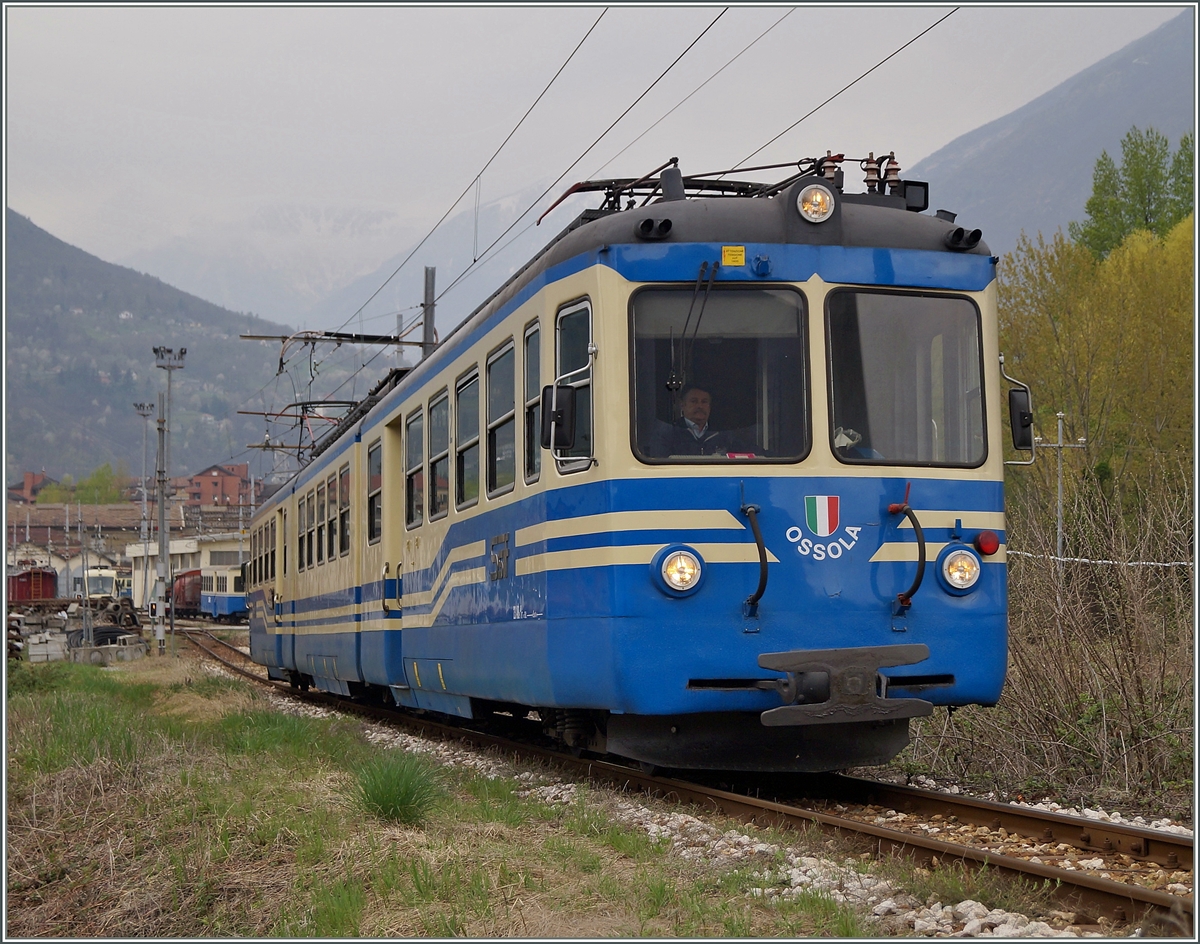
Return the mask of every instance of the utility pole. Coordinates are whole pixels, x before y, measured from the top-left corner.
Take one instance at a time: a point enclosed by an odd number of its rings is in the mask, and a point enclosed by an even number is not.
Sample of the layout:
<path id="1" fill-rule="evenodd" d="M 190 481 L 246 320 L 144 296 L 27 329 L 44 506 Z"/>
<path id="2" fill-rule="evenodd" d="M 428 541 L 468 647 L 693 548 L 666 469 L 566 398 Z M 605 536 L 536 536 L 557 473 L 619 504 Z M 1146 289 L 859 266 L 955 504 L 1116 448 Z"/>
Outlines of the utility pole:
<path id="1" fill-rule="evenodd" d="M 1086 448 L 1086 437 L 1079 437 L 1076 443 L 1065 443 L 1063 438 L 1064 434 L 1064 412 L 1057 412 L 1057 443 L 1044 443 L 1041 437 L 1035 437 L 1035 442 L 1043 448 L 1057 449 L 1057 533 L 1056 556 L 1060 558 L 1059 563 L 1061 567 L 1064 545 L 1063 510 L 1063 457 L 1062 450 L 1066 448 Z"/>
<path id="2" fill-rule="evenodd" d="M 158 603 L 159 610 L 155 620 L 155 637 L 158 643 L 158 651 L 161 658 L 165 653 L 165 634 L 166 608 L 169 591 L 167 580 L 169 559 L 169 531 L 167 527 L 165 494 L 166 490 L 165 452 L 166 446 L 166 422 L 164 410 L 164 396 L 161 392 L 158 396 L 158 415 L 157 419 L 158 439 L 158 450 L 156 467 L 157 490 L 158 494 L 157 509 L 159 544 L 156 566 L 157 579 L 154 596 Z"/>
<path id="3" fill-rule="evenodd" d="M 1057 450 L 1057 522 L 1056 561 L 1057 581 L 1056 602 L 1061 613 L 1062 597 L 1064 538 L 1063 511 L 1064 492 L 1063 481 L 1063 449 L 1068 448 L 1086 448 L 1086 437 L 1079 437 L 1076 443 L 1064 443 L 1064 413 L 1060 411 L 1056 414 L 1057 420 L 1057 443 L 1044 443 L 1041 437 L 1035 437 L 1035 443 L 1040 446 Z"/>
<path id="4" fill-rule="evenodd" d="M 81 603 L 83 611 L 84 637 L 88 647 L 94 646 L 94 636 L 91 618 L 90 604 L 89 565 L 86 543 L 83 534 L 81 502 L 77 502 L 77 518 L 78 536 L 81 552 L 81 567 L 83 578 Z"/>
<path id="5" fill-rule="evenodd" d="M 146 607 L 150 597 L 148 583 L 148 499 L 146 483 L 148 421 L 153 411 L 153 403 L 134 403 L 135 410 L 143 419 L 143 456 L 141 480 L 141 536 L 143 547 L 143 579 L 141 609 Z"/>
<path id="6" fill-rule="evenodd" d="M 166 406 L 166 429 L 167 435 L 166 444 L 165 467 L 169 479 L 171 470 L 170 453 L 170 427 L 172 375 L 175 370 L 183 369 L 187 348 L 181 347 L 177 354 L 174 349 L 160 346 L 152 349 L 156 357 L 156 367 L 166 370 L 168 380 Z M 160 500 L 165 500 L 165 493 L 160 493 Z"/>
<path id="7" fill-rule="evenodd" d="M 422 359 L 428 357 L 436 347 L 435 336 L 435 278 L 436 268 L 426 266 L 424 270 L 423 334 L 422 347 Z"/>

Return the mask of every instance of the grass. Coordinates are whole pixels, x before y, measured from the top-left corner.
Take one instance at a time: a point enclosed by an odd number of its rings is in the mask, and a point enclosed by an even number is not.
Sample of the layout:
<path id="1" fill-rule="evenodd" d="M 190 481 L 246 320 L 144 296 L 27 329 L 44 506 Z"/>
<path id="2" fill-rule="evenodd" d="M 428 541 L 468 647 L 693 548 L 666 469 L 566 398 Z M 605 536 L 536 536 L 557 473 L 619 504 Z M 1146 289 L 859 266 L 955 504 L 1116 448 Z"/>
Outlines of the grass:
<path id="1" fill-rule="evenodd" d="M 386 821 L 414 825 L 422 822 L 444 795 L 438 768 L 420 756 L 391 751 L 372 758 L 356 771 L 356 797 L 366 811 Z"/>
<path id="2" fill-rule="evenodd" d="M 581 786 L 573 803 L 555 806 L 523 794 L 524 785 L 512 776 L 487 777 L 459 767 L 435 768 L 426 757 L 370 744 L 360 722 L 280 713 L 240 682 L 211 682 L 183 660 L 150 659 L 113 669 L 55 664 L 15 668 L 9 684 L 8 929 L 18 937 L 598 937 L 859 936 L 871 931 L 852 910 L 818 894 L 769 899 L 751 897 L 761 865 L 719 869 L 686 860 L 610 815 L 621 796 Z M 785 839 L 794 848 L 824 853 L 824 841 L 792 834 Z"/>
<path id="3" fill-rule="evenodd" d="M 1077 481 L 1065 509 L 1066 557 L 1123 563 L 1103 565 L 1070 561 L 1055 565 L 1039 558 L 1009 556 L 1009 671 L 1004 691 L 996 708 L 967 707 L 949 717 L 944 711 L 913 723 L 913 743 L 893 764 L 903 774 L 932 773 L 1010 797 L 1067 799 L 1074 803 L 1158 816 L 1167 811 L 1189 822 L 1192 817 L 1195 753 L 1194 705 L 1193 568 L 1128 565 L 1124 562 L 1193 560 L 1191 475 L 1134 496 L 1113 496 L 1092 480 Z M 1056 554 L 1056 511 L 1031 493 L 1013 490 L 1008 499 L 1009 544 L 1023 551 L 1047 557 Z"/>

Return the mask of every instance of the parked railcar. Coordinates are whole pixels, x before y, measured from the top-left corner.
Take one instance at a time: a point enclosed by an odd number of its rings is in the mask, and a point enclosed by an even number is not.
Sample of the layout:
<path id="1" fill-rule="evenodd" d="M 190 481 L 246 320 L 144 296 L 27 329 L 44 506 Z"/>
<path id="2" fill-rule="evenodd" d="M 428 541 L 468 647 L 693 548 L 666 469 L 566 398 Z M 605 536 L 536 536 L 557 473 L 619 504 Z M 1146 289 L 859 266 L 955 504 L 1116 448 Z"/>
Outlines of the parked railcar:
<path id="1" fill-rule="evenodd" d="M 242 569 L 241 565 L 212 565 L 201 568 L 200 610 L 202 614 L 221 621 L 240 621 L 245 619 L 247 612 Z"/>
<path id="2" fill-rule="evenodd" d="M 36 566 L 27 566 L 7 576 L 7 598 L 9 603 L 48 600 L 56 599 L 58 595 L 58 574 L 54 569 Z"/>
<path id="3" fill-rule="evenodd" d="M 109 566 L 98 565 L 85 568 L 80 567 L 71 572 L 71 596 L 81 598 L 86 595 L 87 599 L 99 599 L 105 597 L 117 598 L 117 573 L 115 569 Z"/>
<path id="4" fill-rule="evenodd" d="M 411 371 L 394 373 L 317 448 L 315 458 L 262 506 L 254 520 L 248 576 L 251 654 L 276 680 L 463 717 L 536 711 L 546 732 L 571 746 L 665 767 L 813 771 L 884 762 L 906 746 L 909 721 L 942 706 L 996 703 L 1005 679 L 1006 565 L 995 256 L 948 214 L 926 215 L 927 187 L 900 178 L 894 161 L 863 160 L 868 191 L 845 193 L 840 155 L 798 164 L 778 185 L 683 177 L 675 165 L 647 178 L 576 185 L 606 194 L 601 208 L 584 213 Z"/>
<path id="5" fill-rule="evenodd" d="M 187 617 L 199 616 L 201 612 L 200 604 L 201 598 L 201 571 L 196 569 L 183 572 L 175 575 L 172 587 L 172 604 L 176 616 Z"/>

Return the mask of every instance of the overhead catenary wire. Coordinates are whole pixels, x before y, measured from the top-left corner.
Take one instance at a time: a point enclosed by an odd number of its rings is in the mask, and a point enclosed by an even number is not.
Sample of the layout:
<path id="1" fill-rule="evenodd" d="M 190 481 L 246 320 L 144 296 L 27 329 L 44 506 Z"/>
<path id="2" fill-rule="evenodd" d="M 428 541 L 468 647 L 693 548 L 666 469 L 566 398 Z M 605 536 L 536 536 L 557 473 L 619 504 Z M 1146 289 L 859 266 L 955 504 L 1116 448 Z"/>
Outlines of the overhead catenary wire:
<path id="1" fill-rule="evenodd" d="M 778 26 L 794 12 L 796 8 L 791 8 L 705 80 L 697 86 L 675 105 L 661 116 L 623 148 L 592 172 L 593 177 L 622 155 L 704 88 Z M 531 223 L 523 228 L 489 258 L 485 259 L 475 250 L 475 261 L 481 262 L 476 272 L 501 254 L 514 242 L 537 224 Z M 438 296 L 439 300 L 461 279 L 456 279 Z"/>
<path id="2" fill-rule="evenodd" d="M 590 153 L 611 130 L 658 85 L 702 38 L 710 31 L 729 9 L 725 7 L 717 15 L 640 95 L 535 199 L 480 255 L 478 259 L 483 259 L 509 232 L 517 226 L 564 177 Z M 469 265 L 436 297 L 439 300 L 473 270 L 479 260 L 477 259 Z"/>
<path id="3" fill-rule="evenodd" d="M 923 30 L 838 91 L 780 132 L 764 144 L 737 162 L 730 170 L 735 170 L 799 125 L 801 123 L 882 66 L 891 59 L 935 28 L 961 8 L 955 7 L 931 25 Z"/>
<path id="4" fill-rule="evenodd" d="M 621 156 L 721 74 L 797 10 L 793 7 L 761 33 L 710 76 L 642 132 L 618 152 L 597 168 L 590 176 L 594 177 Z"/>
<path id="5" fill-rule="evenodd" d="M 595 29 L 607 11 L 607 6 L 601 13 L 539 95 L 489 159 L 437 222 L 396 268 L 359 308 L 336 330 L 340 330 L 363 311 L 370 302 L 380 293 L 414 256 L 449 216 L 480 178 L 549 90 Z"/>

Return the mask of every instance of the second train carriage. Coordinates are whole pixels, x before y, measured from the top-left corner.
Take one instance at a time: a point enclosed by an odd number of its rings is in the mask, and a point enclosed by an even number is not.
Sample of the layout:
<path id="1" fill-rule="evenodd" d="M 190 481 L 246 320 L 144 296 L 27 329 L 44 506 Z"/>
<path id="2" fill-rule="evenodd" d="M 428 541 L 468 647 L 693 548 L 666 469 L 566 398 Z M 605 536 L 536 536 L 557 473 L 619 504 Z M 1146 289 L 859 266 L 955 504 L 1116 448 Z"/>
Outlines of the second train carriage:
<path id="1" fill-rule="evenodd" d="M 200 601 L 199 606 L 201 614 L 217 620 L 236 621 L 244 619 L 247 614 L 243 567 L 239 564 L 235 565 L 214 564 L 202 566 L 201 571 Z"/>
<path id="2" fill-rule="evenodd" d="M 662 200 L 634 209 L 620 207 L 639 182 L 609 182 L 605 208 L 587 212 L 409 373 L 394 376 L 255 517 L 248 574 L 252 655 L 273 677 L 348 695 L 381 695 L 402 705 L 470 718 L 489 711 L 538 712 L 547 731 L 571 745 L 668 767 L 818 771 L 886 761 L 907 744 L 909 719 L 943 706 L 996 703 L 1006 665 L 1006 578 L 995 263 L 977 234 L 925 214 L 924 185 L 868 181 L 868 193 L 843 193 L 840 167 L 822 163 L 777 187 L 683 179 L 672 166 L 653 182 Z"/>

